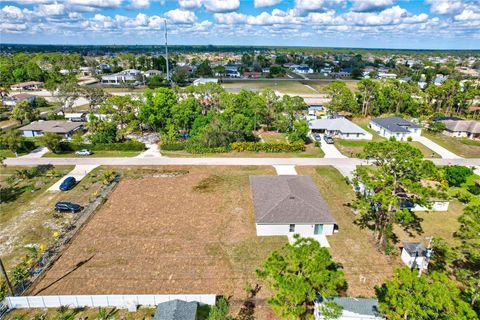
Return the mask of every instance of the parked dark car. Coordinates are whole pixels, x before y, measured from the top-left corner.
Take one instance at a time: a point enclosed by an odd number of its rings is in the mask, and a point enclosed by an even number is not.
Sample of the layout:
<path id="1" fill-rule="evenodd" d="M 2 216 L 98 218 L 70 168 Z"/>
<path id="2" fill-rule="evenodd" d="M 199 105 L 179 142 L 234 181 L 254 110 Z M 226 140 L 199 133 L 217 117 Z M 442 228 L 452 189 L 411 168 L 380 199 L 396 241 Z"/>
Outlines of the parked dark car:
<path id="1" fill-rule="evenodd" d="M 334 142 L 333 138 L 330 136 L 326 135 L 325 134 L 324 139 L 327 144 L 333 144 Z"/>
<path id="2" fill-rule="evenodd" d="M 74 212 L 78 212 L 82 210 L 82 208 L 80 205 L 70 202 L 57 202 L 55 205 L 55 210 L 59 212 L 63 211 Z"/>
<path id="3" fill-rule="evenodd" d="M 69 176 L 62 182 L 59 188 L 62 191 L 67 191 L 71 189 L 75 186 L 76 182 L 76 180 L 74 177 L 70 176 Z"/>

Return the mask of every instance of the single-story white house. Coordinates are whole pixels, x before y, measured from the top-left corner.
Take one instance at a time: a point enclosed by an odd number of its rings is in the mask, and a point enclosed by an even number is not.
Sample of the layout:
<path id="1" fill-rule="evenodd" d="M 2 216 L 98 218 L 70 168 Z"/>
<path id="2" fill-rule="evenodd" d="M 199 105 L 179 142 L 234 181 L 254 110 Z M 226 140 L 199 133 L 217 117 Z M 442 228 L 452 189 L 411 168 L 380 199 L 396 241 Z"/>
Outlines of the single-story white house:
<path id="1" fill-rule="evenodd" d="M 311 68 L 307 66 L 300 66 L 293 69 L 293 72 L 300 74 L 309 74 L 314 73 L 314 70 Z"/>
<path id="2" fill-rule="evenodd" d="M 197 86 L 197 85 L 201 84 L 212 83 L 217 83 L 220 81 L 216 78 L 198 78 L 193 81 L 193 85 Z"/>
<path id="3" fill-rule="evenodd" d="M 382 136 L 388 139 L 394 136 L 397 140 L 401 141 L 405 140 L 409 137 L 417 137 L 421 136 L 421 127 L 400 117 L 392 116 L 394 117 L 376 118 L 371 120 L 369 126 L 372 129 Z"/>
<path id="4" fill-rule="evenodd" d="M 480 122 L 473 120 L 445 120 L 441 122 L 443 122 L 446 128 L 443 130 L 443 134 L 454 137 L 457 137 L 473 139 L 480 139 Z"/>
<path id="5" fill-rule="evenodd" d="M 427 249 L 423 244 L 419 243 L 404 243 L 402 248 L 401 255 L 401 260 L 410 268 L 414 268 L 426 270 L 428 267 L 428 259 L 432 252 L 431 249 Z"/>
<path id="6" fill-rule="evenodd" d="M 250 182 L 255 213 L 256 227 L 257 236 L 267 236 L 288 235 L 298 234 L 303 237 L 313 237 L 316 235 L 332 235 L 334 232 L 336 221 L 331 215 L 328 206 L 309 176 L 296 176 L 284 175 L 282 176 L 250 176 Z"/>
<path id="7" fill-rule="evenodd" d="M 315 310 L 314 312 L 315 320 L 325 320 L 325 318 L 321 312 L 321 307 L 323 303 L 328 302 L 334 302 L 342 307 L 342 313 L 337 320 L 382 320 L 384 319 L 379 312 L 378 307 L 378 300 L 374 299 L 365 298 L 345 297 L 336 297 L 325 299 L 320 297 L 315 304 Z"/>
<path id="8" fill-rule="evenodd" d="M 148 78 L 148 77 L 156 75 L 162 75 L 162 71 L 158 70 L 148 70 L 144 72 L 143 71 L 144 76 Z"/>
<path id="9" fill-rule="evenodd" d="M 45 132 L 55 133 L 66 139 L 70 138 L 75 132 L 80 131 L 84 129 L 84 123 L 80 122 L 72 122 L 57 120 L 40 121 L 35 121 L 23 127 L 18 129 L 23 132 L 23 137 L 32 137 L 43 136 Z"/>
<path id="10" fill-rule="evenodd" d="M 338 118 L 318 119 L 309 121 L 308 125 L 312 133 L 324 133 L 336 137 L 344 139 L 365 140 L 372 140 L 373 137 L 371 133 L 368 132 L 359 126 L 347 119 L 343 117 L 336 117 Z"/>
<path id="11" fill-rule="evenodd" d="M 43 82 L 35 81 L 27 81 L 29 82 L 24 82 L 15 84 L 10 86 L 11 90 L 15 91 L 28 90 L 38 90 L 42 88 L 43 88 L 44 84 Z"/>
<path id="12" fill-rule="evenodd" d="M 18 102 L 25 101 L 32 103 L 36 101 L 37 96 L 26 93 L 19 93 L 10 96 L 3 99 L 3 106 L 12 108 L 17 105 Z"/>
<path id="13" fill-rule="evenodd" d="M 141 71 L 134 69 L 127 69 L 115 74 L 108 75 L 102 76 L 101 84 L 105 84 L 114 85 L 119 85 L 123 83 L 143 83 L 143 76 L 141 72 Z"/>

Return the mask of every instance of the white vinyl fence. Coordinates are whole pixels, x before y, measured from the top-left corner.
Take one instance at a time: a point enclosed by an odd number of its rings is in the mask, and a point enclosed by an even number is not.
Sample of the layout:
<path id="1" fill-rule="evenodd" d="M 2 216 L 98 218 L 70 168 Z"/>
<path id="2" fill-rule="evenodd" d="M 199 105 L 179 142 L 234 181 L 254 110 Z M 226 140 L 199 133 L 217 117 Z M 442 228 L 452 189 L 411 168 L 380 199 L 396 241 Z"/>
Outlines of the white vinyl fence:
<path id="1" fill-rule="evenodd" d="M 71 308 L 92 307 L 105 307 L 130 308 L 133 306 L 155 306 L 160 303 L 178 299 L 189 302 L 198 302 L 203 304 L 214 305 L 216 300 L 216 295 L 210 294 L 190 295 L 185 295 L 68 295 L 46 296 L 30 296 L 6 297 L 3 302 L 11 309 L 18 308 L 58 308 L 62 306 L 67 306 Z"/>

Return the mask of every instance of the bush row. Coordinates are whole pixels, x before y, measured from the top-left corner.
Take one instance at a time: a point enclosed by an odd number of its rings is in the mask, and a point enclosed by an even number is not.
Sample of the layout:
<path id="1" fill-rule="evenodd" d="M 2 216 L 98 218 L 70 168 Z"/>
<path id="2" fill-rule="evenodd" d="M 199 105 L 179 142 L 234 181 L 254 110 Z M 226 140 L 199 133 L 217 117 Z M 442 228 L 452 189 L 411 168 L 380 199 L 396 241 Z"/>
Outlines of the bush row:
<path id="1" fill-rule="evenodd" d="M 291 143 L 283 142 L 235 142 L 230 145 L 232 150 L 240 152 L 246 151 L 259 152 L 275 153 L 284 152 L 292 152 L 305 151 L 305 144 L 301 141 Z"/>
<path id="2" fill-rule="evenodd" d="M 179 142 L 177 143 L 163 143 L 161 146 L 161 150 L 170 151 L 174 151 L 185 150 L 186 148 L 186 142 Z"/>
<path id="3" fill-rule="evenodd" d="M 62 142 L 59 149 L 62 151 L 76 151 L 84 149 L 88 149 L 94 151 L 141 151 L 145 150 L 145 144 L 137 141 L 130 140 L 130 141 L 119 143 L 108 143 L 86 144 L 80 144 L 69 142 Z"/>

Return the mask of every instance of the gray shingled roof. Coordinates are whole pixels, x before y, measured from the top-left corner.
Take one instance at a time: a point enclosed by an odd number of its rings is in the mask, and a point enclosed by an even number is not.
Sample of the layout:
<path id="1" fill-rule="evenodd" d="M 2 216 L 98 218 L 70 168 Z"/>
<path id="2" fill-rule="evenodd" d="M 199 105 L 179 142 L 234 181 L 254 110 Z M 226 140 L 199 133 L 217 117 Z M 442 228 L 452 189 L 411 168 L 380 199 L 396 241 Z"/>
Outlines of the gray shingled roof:
<path id="1" fill-rule="evenodd" d="M 413 128 L 421 128 L 421 127 L 406 120 L 402 118 L 398 117 L 386 117 L 384 118 L 376 118 L 371 120 L 372 122 L 377 124 L 382 127 L 392 132 L 401 133 L 406 133 L 410 131 L 404 128 L 406 127 Z"/>
<path id="2" fill-rule="evenodd" d="M 306 176 L 250 176 L 250 182 L 254 205 L 256 222 L 262 224 L 279 224 L 302 223 L 322 224 L 335 223 L 335 219 L 331 216 L 329 208 L 317 189 L 310 177 Z"/>
<path id="3" fill-rule="evenodd" d="M 161 303 L 157 305 L 156 311 L 153 320 L 196 320 L 196 315 L 198 303 L 196 302 L 188 302 L 181 300 L 176 299 L 166 302 Z"/>
<path id="4" fill-rule="evenodd" d="M 426 254 L 426 249 L 424 245 L 420 243 L 404 243 L 403 245 L 403 249 L 404 249 L 408 252 L 410 256 L 413 256 L 418 254 L 418 256 L 425 256 Z"/>
<path id="5" fill-rule="evenodd" d="M 464 132 L 477 134 L 480 133 L 480 122 L 473 120 L 446 120 L 442 122 L 445 124 L 445 128 L 449 131 L 456 132 Z"/>
<path id="6" fill-rule="evenodd" d="M 55 120 L 51 120 L 47 121 L 36 121 L 29 124 L 23 127 L 19 128 L 19 130 L 24 131 L 38 131 L 58 133 L 67 133 L 75 130 L 83 126 L 83 123 L 75 122 L 71 122 Z"/>

